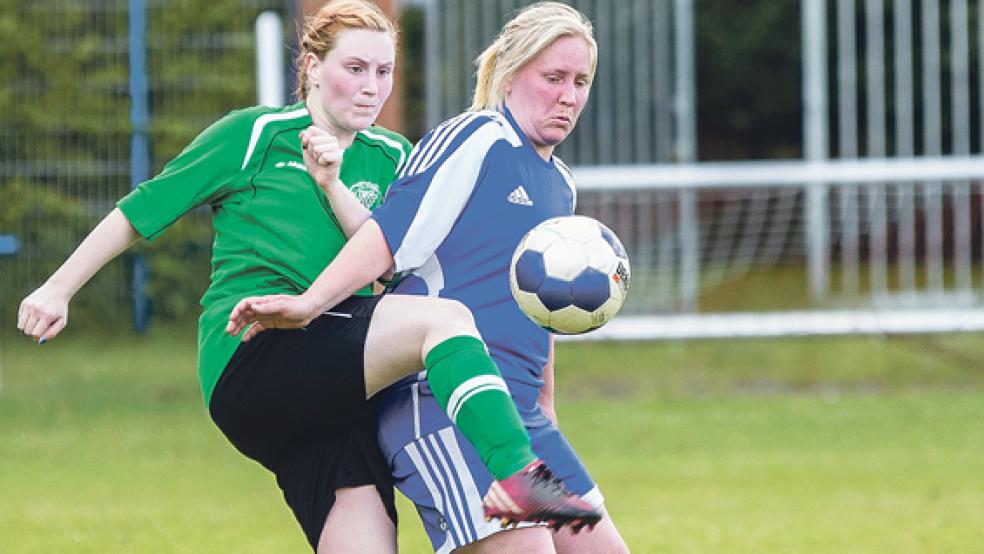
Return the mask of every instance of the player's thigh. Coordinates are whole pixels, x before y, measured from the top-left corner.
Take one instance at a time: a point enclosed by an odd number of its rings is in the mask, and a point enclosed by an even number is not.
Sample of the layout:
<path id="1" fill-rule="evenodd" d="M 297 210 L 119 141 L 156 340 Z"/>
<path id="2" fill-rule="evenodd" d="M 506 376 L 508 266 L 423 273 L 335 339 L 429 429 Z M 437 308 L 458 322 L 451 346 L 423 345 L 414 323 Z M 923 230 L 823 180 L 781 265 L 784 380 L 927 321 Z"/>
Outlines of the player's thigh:
<path id="1" fill-rule="evenodd" d="M 570 527 L 566 527 L 554 533 L 552 538 L 558 554 L 627 554 L 629 550 L 606 509 L 602 507 L 603 515 L 602 520 L 592 529 L 585 528 L 575 534 Z"/>
<path id="2" fill-rule="evenodd" d="M 458 335 L 478 336 L 473 319 L 467 309 L 457 301 L 431 297 L 391 294 L 382 297 L 373 314 L 366 338 L 364 357 L 366 392 L 367 398 L 404 376 L 423 369 L 423 360 L 429 350 L 445 339 Z"/>
<path id="3" fill-rule="evenodd" d="M 397 552 L 396 528 L 389 516 L 377 490 L 371 485 L 339 489 L 335 492 L 336 500 L 326 519 L 317 547 L 318 554 L 341 554 L 369 552 L 385 554 Z"/>
<path id="4" fill-rule="evenodd" d="M 555 552 L 550 530 L 546 527 L 528 527 L 499 532 L 484 538 L 477 542 L 469 544 L 454 551 L 457 554 L 497 554 L 513 552 L 527 554 L 550 554 Z"/>

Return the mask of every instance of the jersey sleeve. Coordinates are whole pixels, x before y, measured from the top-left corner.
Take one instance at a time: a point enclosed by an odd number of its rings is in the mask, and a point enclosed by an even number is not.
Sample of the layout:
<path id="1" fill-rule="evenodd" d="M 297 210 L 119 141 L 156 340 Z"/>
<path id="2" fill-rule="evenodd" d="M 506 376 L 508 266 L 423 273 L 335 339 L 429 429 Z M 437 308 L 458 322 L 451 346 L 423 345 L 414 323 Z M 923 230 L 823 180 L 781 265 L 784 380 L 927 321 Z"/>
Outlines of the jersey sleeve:
<path id="1" fill-rule="evenodd" d="M 363 139 L 366 144 L 372 146 L 369 150 L 377 154 L 381 153 L 381 157 L 370 156 L 364 159 L 364 163 L 372 165 L 375 169 L 374 186 L 378 187 L 378 199 L 365 207 L 371 210 L 376 208 L 385 198 L 390 184 L 397 179 L 404 167 L 412 149 L 412 145 L 408 139 L 401 134 L 382 127 L 374 126 L 357 133 L 357 140 Z M 349 162 L 343 161 L 343 173 Z"/>
<path id="2" fill-rule="evenodd" d="M 396 168 L 396 175 L 398 176 L 402 174 L 406 166 L 413 149 L 413 144 L 407 139 L 401 135 L 398 136 L 400 144 L 400 149 L 402 156 Z"/>
<path id="3" fill-rule="evenodd" d="M 398 151 L 400 156 L 395 165 L 395 170 L 392 178 L 380 184 L 383 201 L 386 200 L 389 189 L 392 184 L 403 172 L 411 153 L 413 146 L 408 139 L 399 134 L 393 133 L 399 145 Z"/>
<path id="4" fill-rule="evenodd" d="M 198 206 L 208 203 L 214 204 L 230 192 L 234 177 L 239 174 L 248 145 L 251 118 L 241 116 L 242 112 L 234 112 L 211 125 L 197 137 L 155 177 L 142 183 L 116 204 L 137 231 L 144 237 L 151 240 L 156 239 L 170 225 L 184 214 Z"/>
<path id="5" fill-rule="evenodd" d="M 430 258 L 447 236 L 474 191 L 479 185 L 485 172 L 490 151 L 495 144 L 504 138 L 501 122 L 479 114 L 472 114 L 458 121 L 452 120 L 425 136 L 410 155 L 400 179 L 391 185 L 386 201 L 371 215 L 383 232 L 395 262 L 395 271 L 402 272 L 418 268 Z"/>

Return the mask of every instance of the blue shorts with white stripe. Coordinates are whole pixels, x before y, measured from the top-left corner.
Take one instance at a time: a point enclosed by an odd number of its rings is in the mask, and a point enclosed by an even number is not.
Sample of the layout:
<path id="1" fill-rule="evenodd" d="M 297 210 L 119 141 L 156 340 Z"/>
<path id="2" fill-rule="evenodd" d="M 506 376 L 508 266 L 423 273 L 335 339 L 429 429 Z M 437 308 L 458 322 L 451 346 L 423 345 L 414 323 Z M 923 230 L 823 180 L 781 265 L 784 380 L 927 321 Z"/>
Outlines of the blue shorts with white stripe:
<path id="1" fill-rule="evenodd" d="M 435 552 L 446 553 L 502 530 L 498 521 L 485 522 L 481 501 L 492 482 L 492 478 L 469 442 L 451 424 L 450 420 L 431 395 L 426 382 L 412 378 L 384 392 L 380 422 L 380 441 L 384 454 L 390 462 L 398 489 L 415 504 Z M 531 419 L 527 426 L 535 452 L 570 489 L 596 507 L 603 503 L 603 497 L 564 435 L 542 415 Z"/>

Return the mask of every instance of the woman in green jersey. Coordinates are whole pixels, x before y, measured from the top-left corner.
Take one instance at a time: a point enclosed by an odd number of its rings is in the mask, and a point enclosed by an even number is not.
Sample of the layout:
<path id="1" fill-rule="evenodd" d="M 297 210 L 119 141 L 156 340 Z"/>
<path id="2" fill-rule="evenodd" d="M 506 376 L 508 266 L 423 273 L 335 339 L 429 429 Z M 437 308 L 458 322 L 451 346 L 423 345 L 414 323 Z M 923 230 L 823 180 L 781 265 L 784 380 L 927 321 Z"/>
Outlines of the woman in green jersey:
<path id="1" fill-rule="evenodd" d="M 341 0 L 327 4 L 307 24 L 300 41 L 298 104 L 284 108 L 255 107 L 234 111 L 209 127 L 157 175 L 123 198 L 47 282 L 21 302 L 17 327 L 42 343 L 56 337 L 67 323 L 69 299 L 96 271 L 140 238 L 154 240 L 174 221 L 197 206 L 210 206 L 215 230 L 211 282 L 201 301 L 203 310 L 199 323 L 199 374 L 203 394 L 213 420 L 237 449 L 272 472 L 311 545 L 320 552 L 386 552 L 395 550 L 395 511 L 389 470 L 377 446 L 375 409 L 368 399 L 392 381 L 425 367 L 428 381 L 444 403 L 453 402 L 459 425 L 515 505 L 514 520 L 597 521 L 598 513 L 542 475 L 507 389 L 482 343 L 470 313 L 457 301 L 394 295 L 373 297 L 364 283 L 348 292 L 354 296 L 309 322 L 305 330 L 271 330 L 246 343 L 223 332 L 234 304 L 246 296 L 303 293 L 378 203 L 406 160 L 410 144 L 399 135 L 372 125 L 392 88 L 396 29 L 372 3 L 362 0 Z"/>

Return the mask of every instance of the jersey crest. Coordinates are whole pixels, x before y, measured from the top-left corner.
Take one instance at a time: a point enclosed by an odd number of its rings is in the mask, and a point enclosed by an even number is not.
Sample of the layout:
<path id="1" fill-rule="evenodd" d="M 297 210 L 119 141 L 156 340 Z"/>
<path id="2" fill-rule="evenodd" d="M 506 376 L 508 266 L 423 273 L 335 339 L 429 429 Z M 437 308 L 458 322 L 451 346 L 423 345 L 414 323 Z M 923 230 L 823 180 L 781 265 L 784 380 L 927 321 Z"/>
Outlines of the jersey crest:
<path id="1" fill-rule="evenodd" d="M 360 181 L 349 187 L 352 192 L 364 207 L 371 210 L 378 202 L 381 197 L 381 190 L 378 184 L 368 181 Z"/>

